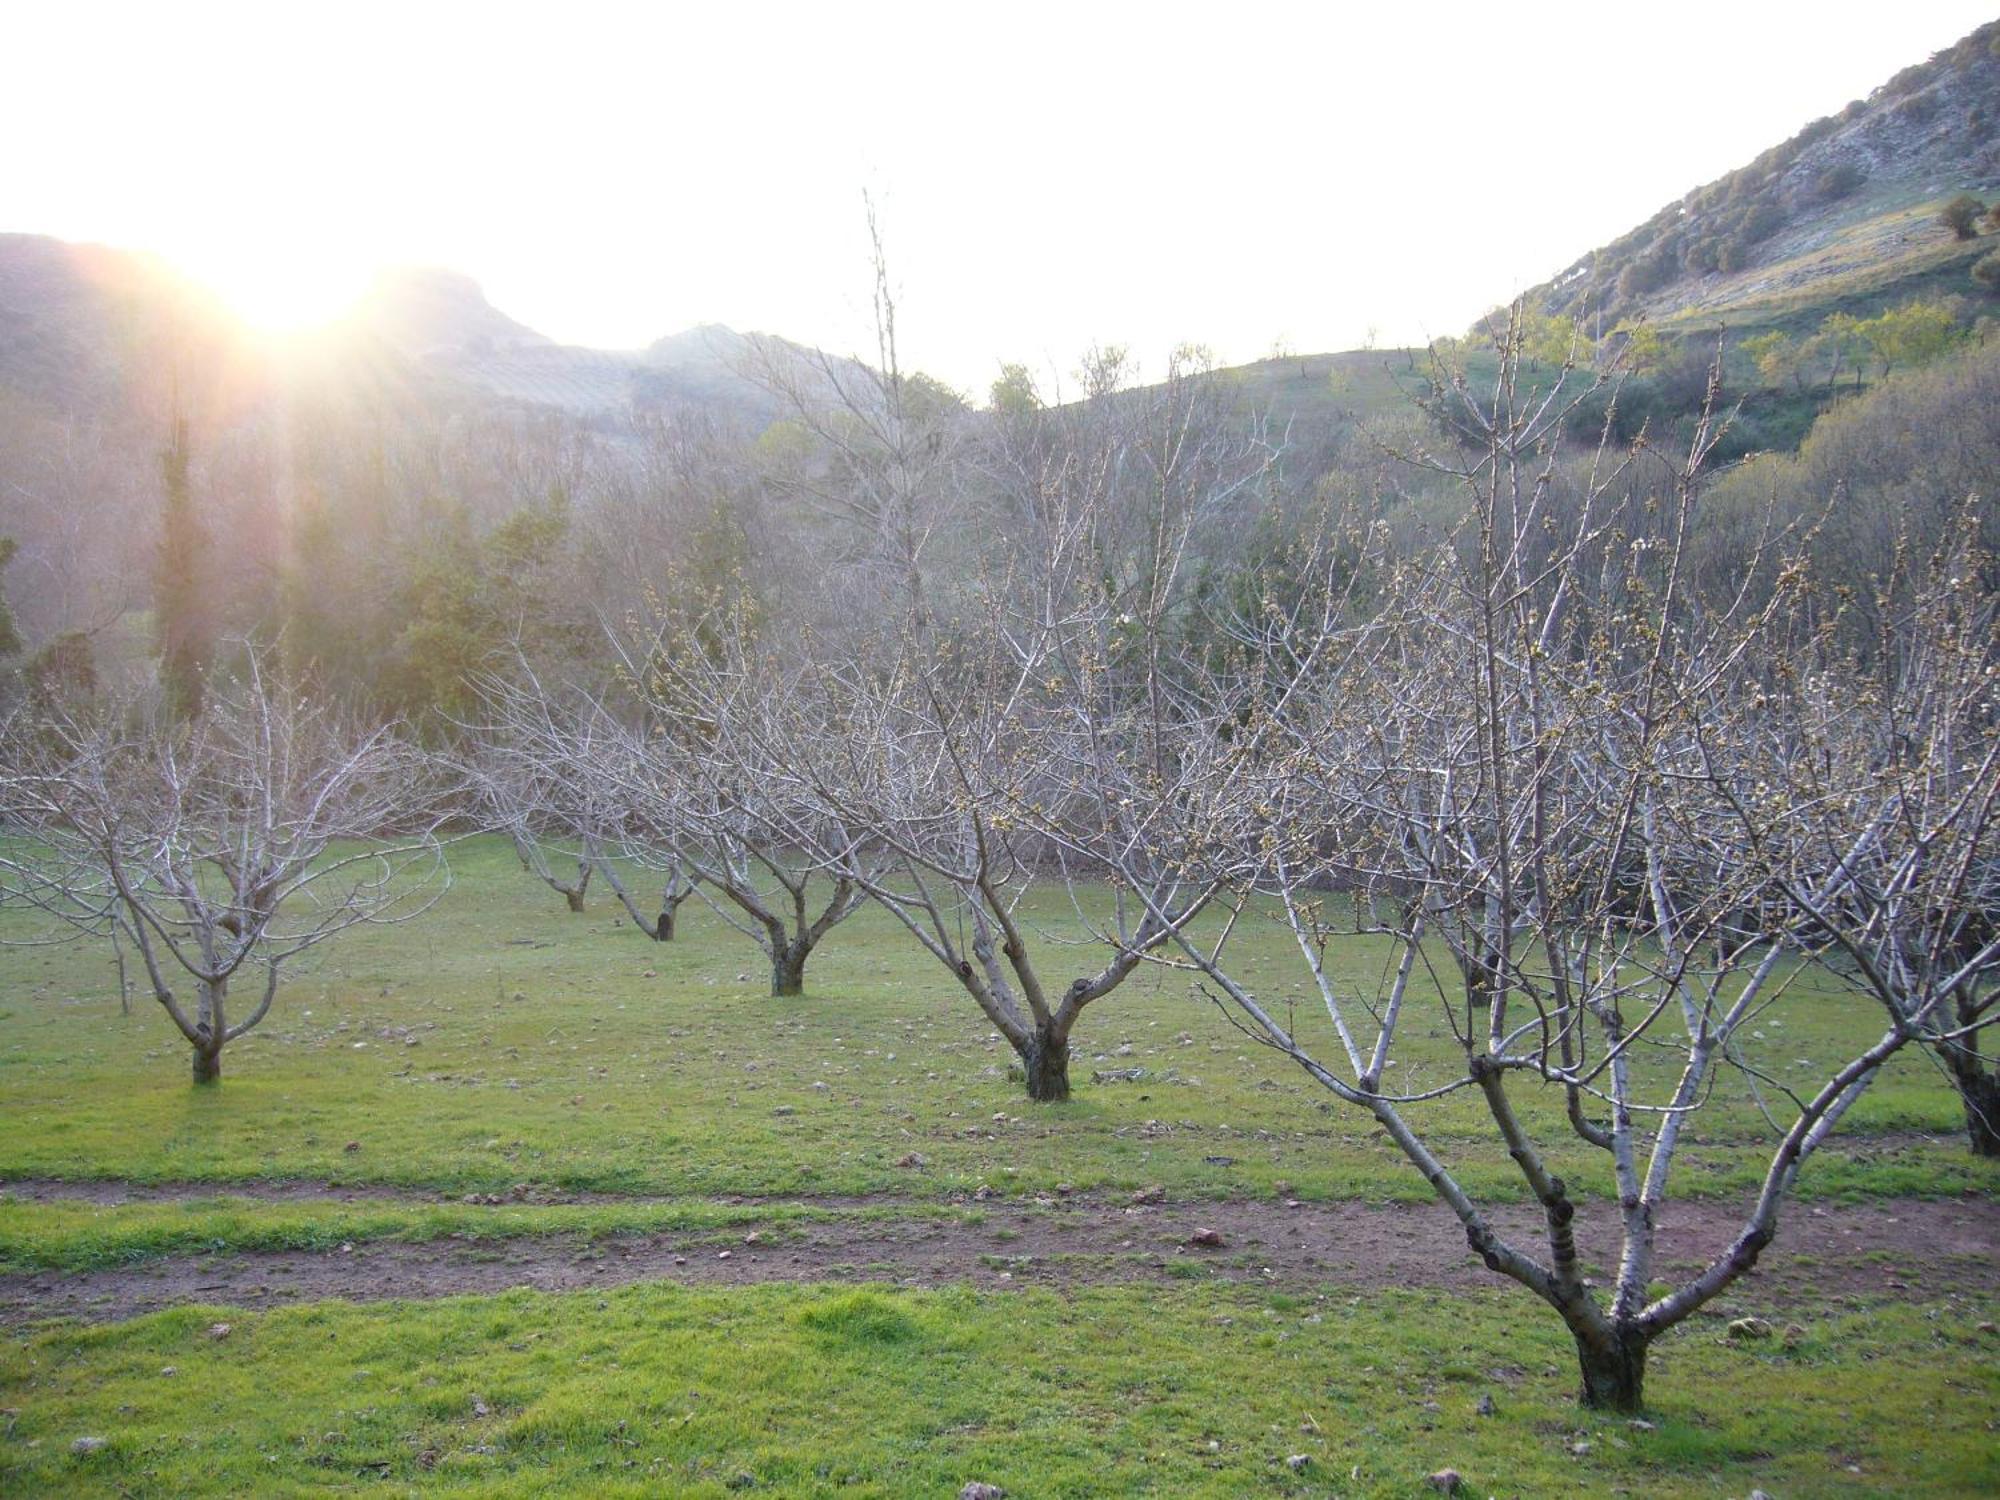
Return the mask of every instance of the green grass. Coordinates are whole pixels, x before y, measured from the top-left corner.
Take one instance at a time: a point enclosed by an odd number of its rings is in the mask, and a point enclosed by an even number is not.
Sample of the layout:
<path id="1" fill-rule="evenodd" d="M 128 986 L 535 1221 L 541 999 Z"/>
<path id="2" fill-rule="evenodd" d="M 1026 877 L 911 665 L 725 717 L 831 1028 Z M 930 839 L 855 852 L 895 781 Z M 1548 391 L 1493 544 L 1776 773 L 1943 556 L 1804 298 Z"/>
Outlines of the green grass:
<path id="1" fill-rule="evenodd" d="M 51 1495 L 301 1494 L 370 1489 L 488 1494 L 948 1496 L 975 1478 L 1024 1496 L 1420 1496 L 1429 1470 L 1456 1467 L 1474 1494 L 1663 1496 L 1991 1494 L 2000 1483 L 2000 1460 L 1989 1430 L 2000 1382 L 1990 1338 L 1969 1332 L 1966 1307 L 1899 1307 L 1816 1319 L 1792 1347 L 1731 1345 L 1708 1320 L 1661 1345 L 1650 1377 L 1651 1432 L 1570 1406 L 1571 1352 L 1552 1317 L 1509 1294 L 1318 1299 L 1199 1287 L 1000 1293 L 770 1286 L 711 1292 L 653 1285 L 598 1294 L 532 1294 L 362 1307 L 328 1304 L 250 1315 L 190 1307 L 107 1328 L 57 1327 L 0 1342 L 0 1493 Z M 85 1435 L 109 1440 L 101 1452 L 71 1453 Z"/>
<path id="2" fill-rule="evenodd" d="M 944 1203 L 867 1204 L 833 1207 L 802 1203 L 731 1203 L 705 1199 L 641 1200 L 573 1205 L 537 1205 L 315 1201 L 273 1202 L 224 1193 L 166 1202 L 140 1200 L 110 1206 L 71 1201 L 25 1202 L 0 1191 L 0 1272 L 99 1269 L 160 1257 L 222 1251 L 329 1250 L 349 1242 L 383 1239 L 420 1243 L 446 1239 L 485 1241 L 540 1235 L 567 1235 L 596 1240 L 622 1234 L 674 1233 L 723 1242 L 732 1228 L 754 1223 L 764 1232 L 838 1220 L 963 1219 L 968 1213 Z"/>
<path id="3" fill-rule="evenodd" d="M 1450 1464 L 1481 1494 L 1975 1494 L 2000 1485 L 1988 1429 L 1998 1387 L 1986 1305 L 1826 1306 L 1791 1345 L 1730 1346 L 1704 1318 L 1660 1346 L 1649 1381 L 1656 1431 L 1586 1416 L 1571 1405 L 1572 1357 L 1556 1319 L 1519 1292 L 1268 1296 L 1218 1280 L 1211 1260 L 1175 1256 L 1167 1285 L 1002 1291 L 636 1285 L 610 1292 L 303 1306 L 254 1314 L 190 1307 L 111 1326 L 50 1325 L 0 1336 L 0 1494 L 289 1494 L 370 1488 L 492 1494 L 941 1494 L 984 1478 L 1018 1495 L 1419 1495 L 1425 1472 Z M 1422 1200 L 1428 1189 L 1370 1128 L 1247 1040 L 1173 974 L 1148 970 L 1083 1020 L 1069 1105 L 1033 1106 L 1006 1073 L 1011 1054 L 949 980 L 876 912 L 836 931 L 810 969 L 805 999 L 771 1000 L 755 950 L 709 915 L 685 909 L 681 941 L 651 945 L 599 903 L 575 918 L 491 843 L 459 851 L 459 885 L 424 923 L 353 935 L 293 974 L 269 1023 L 229 1052 L 219 1089 L 191 1088 L 185 1049 L 149 1000 L 120 1016 L 105 954 L 85 947 L 0 947 L 0 1181 L 37 1177 L 198 1183 L 194 1195 L 108 1205 L 0 1197 L 0 1269 L 83 1269 L 214 1249 L 322 1249 L 350 1240 L 668 1231 L 723 1237 L 751 1218 L 782 1232 L 841 1217 L 981 1218 L 958 1198 L 981 1183 L 1008 1195 L 1161 1185 L 1177 1196 L 1289 1193 L 1313 1199 Z M 1801 1184 L 1822 1198 L 1992 1190 L 1996 1171 L 1965 1156 L 1956 1099 L 1925 1062 L 1900 1060 Z M 1767 1071 L 1804 1078 L 1873 1033 L 1874 1019 L 1854 998 L 1822 988 L 1765 1020 L 1750 1044 Z M 1736 1193 L 1756 1178 L 1772 1140 L 1752 1098 L 1725 1087 L 1700 1119 L 1679 1182 L 1691 1193 Z M 1518 1199 L 1516 1175 L 1464 1095 L 1417 1113 L 1429 1136 L 1478 1192 Z M 1240 956 L 1266 1002 L 1313 1014 L 1283 935 L 1258 926 Z M 1452 1047 L 1441 1023 L 1413 1028 L 1396 1073 L 1414 1083 L 1443 1073 Z M 403 1190 L 346 1199 L 252 1195 L 249 1185 L 293 1178 Z M 1601 1162 L 1558 1145 L 1555 1164 L 1587 1195 L 1609 1190 Z M 1336 952 L 1343 983 L 1372 983 L 1387 955 L 1361 942 Z M 1519 1103 L 1546 1139 L 1561 1142 L 1559 1095 L 1524 1087 Z M 1052 891 L 1034 907 L 1044 937 L 1073 934 L 1074 918 Z M 1134 1068 L 1142 1082 L 1092 1085 L 1091 1070 Z M 21 915 L 0 912 L 0 937 L 32 935 Z"/>
<path id="4" fill-rule="evenodd" d="M 1074 1100 L 1038 1107 L 1006 1073 L 1013 1054 L 933 961 L 873 910 L 836 930 L 813 961 L 804 999 L 770 999 L 761 954 L 709 914 L 684 908 L 682 939 L 653 945 L 598 901 L 580 918 L 515 868 L 501 846 L 459 850 L 459 882 L 437 911 L 413 926 L 355 933 L 292 973 L 266 1025 L 229 1050 L 219 1088 L 190 1087 L 185 1046 L 148 998 L 120 1016 L 105 953 L 90 947 L 0 948 L 0 1181 L 39 1176 L 234 1185 L 289 1178 L 394 1186 L 437 1197 L 535 1190 L 674 1198 L 878 1194 L 938 1203 L 984 1184 L 1004 1194 L 1164 1185 L 1176 1197 L 1290 1193 L 1310 1199 L 1425 1200 L 1428 1188 L 1371 1125 L 1235 1030 L 1178 975 L 1148 969 L 1086 1015 L 1077 1035 Z M 0 1256 L 10 1264 L 81 1265 L 201 1244 L 263 1246 L 572 1224 L 591 1232 L 663 1226 L 688 1207 L 620 1203 L 496 1214 L 444 1205 L 260 1203 L 238 1199 L 212 1205 L 0 1206 Z M 1918 1054 L 1897 1061 L 1802 1180 L 1803 1194 L 1853 1197 L 1991 1189 L 2000 1173 L 1964 1153 L 1957 1098 Z M 1863 1003 L 1829 989 L 1788 1004 L 1746 1044 L 1776 1077 L 1804 1080 L 1876 1032 Z M 1773 1137 L 1749 1094 L 1727 1081 L 1698 1122 L 1677 1183 L 1687 1193 L 1737 1194 L 1760 1177 Z M 1475 1096 L 1464 1093 L 1412 1113 L 1472 1189 L 1491 1197 L 1520 1198 L 1519 1175 L 1493 1143 Z M 1323 1044 L 1288 938 L 1259 923 L 1239 950 L 1244 971 L 1270 1005 L 1297 1006 L 1306 1031 Z M 1599 1195 L 1612 1188 L 1602 1156 L 1568 1144 L 1557 1091 L 1522 1085 L 1516 1095 L 1573 1187 Z M 1451 1043 L 1441 1017 L 1413 1025 L 1391 1077 L 1419 1084 L 1450 1067 Z M 1337 949 L 1343 982 L 1372 984 L 1388 955 L 1370 941 Z M 1052 891 L 1038 898 L 1036 920 L 1054 938 L 1074 930 L 1074 916 Z M 1091 960 L 1089 949 L 1050 949 L 1052 980 Z M 1144 1080 L 1093 1085 L 1091 1071 L 1137 1067 Z M 23 917 L 0 913 L 6 936 L 32 931 Z"/>

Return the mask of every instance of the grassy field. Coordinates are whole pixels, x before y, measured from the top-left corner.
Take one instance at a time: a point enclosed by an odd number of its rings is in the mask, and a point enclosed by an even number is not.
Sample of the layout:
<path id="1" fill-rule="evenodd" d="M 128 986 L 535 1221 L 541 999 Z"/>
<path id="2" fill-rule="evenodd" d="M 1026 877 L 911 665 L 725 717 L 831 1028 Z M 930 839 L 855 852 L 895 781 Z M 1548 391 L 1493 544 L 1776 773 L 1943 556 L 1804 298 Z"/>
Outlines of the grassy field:
<path id="1" fill-rule="evenodd" d="M 1658 1430 L 1590 1423 L 1569 1405 L 1572 1358 L 1556 1321 L 1517 1293 L 1309 1298 L 1209 1285 L 1008 1291 L 667 1286 L 273 1311 L 177 1310 L 111 1326 L 47 1325 L 0 1344 L 0 1493 L 292 1493 L 375 1483 L 499 1493 L 720 1493 L 733 1482 L 776 1493 L 943 1494 L 984 1478 L 1020 1494 L 1419 1494 L 1423 1473 L 1449 1463 L 1483 1493 L 1977 1493 L 1997 1482 L 1986 1431 L 1998 1386 L 1986 1306 L 1825 1304 L 1788 1347 L 1745 1352 L 1702 1322 L 1665 1345 L 1652 1376 Z M 492 843 L 457 851 L 458 885 L 424 922 L 349 936 L 294 972 L 270 1021 L 227 1053 L 220 1088 L 191 1088 L 185 1046 L 146 996 L 121 1016 L 107 954 L 77 946 L 0 948 L 0 1184 L 47 1178 L 189 1185 L 183 1195 L 106 1204 L 0 1195 L 0 1271 L 118 1265 L 205 1251 L 331 1248 L 345 1242 L 661 1231 L 722 1234 L 747 1221 L 804 1226 L 845 1215 L 951 1220 L 979 1187 L 1007 1197 L 1162 1186 L 1173 1198 L 1423 1201 L 1429 1190 L 1369 1126 L 1242 1036 L 1177 973 L 1148 970 L 1084 1017 L 1067 1106 L 1033 1106 L 1007 1071 L 1013 1055 L 933 962 L 872 910 L 836 931 L 812 962 L 803 999 L 770 999 L 763 960 L 742 936 L 690 905 L 673 945 L 651 944 L 602 901 L 575 917 Z M 1920 1057 L 1897 1063 L 1800 1184 L 1814 1202 L 1992 1191 L 2000 1174 L 1965 1155 L 1956 1099 Z M 1874 1031 L 1866 1009 L 1831 989 L 1805 992 L 1759 1027 L 1758 1061 L 1801 1080 Z M 1680 1181 L 1688 1193 L 1731 1197 L 1758 1178 L 1774 1138 L 1754 1099 L 1738 1090 L 1704 1111 Z M 1480 1193 L 1518 1201 L 1520 1181 L 1463 1095 L 1423 1115 L 1446 1157 Z M 1287 939 L 1260 927 L 1243 955 L 1261 994 L 1307 1004 Z M 1451 1046 L 1441 1023 L 1396 1059 L 1406 1084 L 1439 1076 Z M 1562 1147 L 1557 1165 L 1589 1200 L 1610 1190 L 1602 1162 Z M 1051 944 L 1075 931 L 1064 897 L 1046 891 L 1035 914 Z M 1356 942 L 1339 959 L 1350 982 L 1373 981 L 1386 954 Z M 381 1190 L 344 1197 L 269 1192 L 293 1179 Z M 1525 1090 L 1526 1114 L 1553 1126 L 1560 1096 Z M 32 936 L 26 917 L 0 912 L 0 937 Z"/>
<path id="2" fill-rule="evenodd" d="M 1505 1294 L 1441 1299 L 1398 1293 L 1335 1302 L 1237 1291 L 926 1292 L 760 1286 L 723 1292 L 651 1287 L 557 1297 L 528 1294 L 358 1308 L 334 1303 L 255 1316 L 193 1307 L 104 1328 L 59 1327 L 1 1347 L 0 1483 L 17 1494 L 404 1492 L 717 1496 L 742 1490 L 796 1495 L 947 1496 L 976 1479 L 1024 1496 L 1179 1495 L 1420 1496 L 1427 1472 L 1453 1466 L 1475 1494 L 1644 1496 L 1990 1494 L 2000 1482 L 2000 1459 L 1988 1436 L 2000 1375 L 1957 1324 L 1924 1305 L 1818 1319 L 1792 1342 L 1749 1351 L 1706 1326 L 1677 1336 L 1657 1355 L 1651 1428 L 1584 1415 L 1567 1402 L 1568 1351 L 1555 1325 Z M 97 1436 L 108 1446 L 77 1455 L 76 1438 Z"/>
<path id="3" fill-rule="evenodd" d="M 190 1089 L 185 1045 L 144 995 L 121 1017 L 107 954 L 90 947 L 0 948 L 0 1179 L 41 1176 L 228 1183 L 292 1177 L 491 1193 L 525 1182 L 555 1190 L 654 1195 L 1016 1192 L 1165 1185 L 1175 1196 L 1269 1193 L 1282 1181 L 1301 1197 L 1423 1199 L 1429 1190 L 1367 1122 L 1340 1107 L 1282 1058 L 1249 1042 L 1178 973 L 1148 969 L 1086 1014 L 1076 1037 L 1075 1100 L 1057 1109 L 1034 1106 L 1006 1072 L 1014 1056 L 958 988 L 883 915 L 870 909 L 834 932 L 812 962 L 803 999 L 771 999 L 764 960 L 741 935 L 690 907 L 674 944 L 654 945 L 600 903 L 580 917 L 516 869 L 498 844 L 460 850 L 457 886 L 424 922 L 352 934 L 290 977 L 270 1020 L 227 1052 L 219 1089 Z M 1950 1192 L 1995 1181 L 1963 1156 L 1957 1101 L 1925 1060 L 1901 1059 L 1850 1117 L 1845 1148 L 1806 1174 L 1807 1193 Z M 1866 1007 L 1830 989 L 1787 1003 L 1745 1046 L 1774 1077 L 1805 1079 L 1880 1032 Z M 1726 1086 L 1703 1113 L 1684 1185 L 1693 1192 L 1734 1193 L 1756 1181 L 1775 1136 L 1749 1094 Z M 1489 1194 L 1520 1196 L 1512 1164 L 1489 1150 L 1477 1100 L 1465 1092 L 1421 1115 L 1467 1177 Z M 1260 923 L 1239 949 L 1242 969 L 1268 1001 L 1308 1005 L 1303 973 L 1284 933 Z M 1051 889 L 1037 907 L 1051 977 L 1095 963 L 1092 949 L 1059 946 L 1074 931 L 1065 897 Z M 1451 1040 L 1441 1020 L 1414 1028 L 1393 1072 L 1416 1087 L 1450 1067 Z M 1356 939 L 1338 959 L 1349 983 L 1373 983 L 1388 952 Z M 1559 1148 L 1563 1171 L 1586 1188 L 1609 1188 L 1601 1160 Z M 1560 1117 L 1559 1092 L 1527 1088 L 1521 1107 L 1546 1125 Z M 1135 1069 L 1139 1081 L 1092 1083 L 1092 1073 Z"/>

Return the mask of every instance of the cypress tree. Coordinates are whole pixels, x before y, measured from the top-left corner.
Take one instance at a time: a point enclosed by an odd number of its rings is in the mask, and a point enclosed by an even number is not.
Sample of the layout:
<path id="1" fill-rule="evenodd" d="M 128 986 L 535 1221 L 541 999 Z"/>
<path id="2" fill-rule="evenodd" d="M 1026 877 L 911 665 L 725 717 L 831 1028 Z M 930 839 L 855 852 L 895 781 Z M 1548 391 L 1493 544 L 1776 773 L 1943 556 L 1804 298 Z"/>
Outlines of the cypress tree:
<path id="1" fill-rule="evenodd" d="M 190 455 L 187 419 L 176 413 L 161 460 L 164 490 L 161 534 L 155 581 L 155 633 L 161 678 L 178 712 L 189 717 L 199 712 L 202 699 L 202 680 L 212 645 L 211 611 L 208 595 L 208 539 L 195 510 L 189 475 Z"/>

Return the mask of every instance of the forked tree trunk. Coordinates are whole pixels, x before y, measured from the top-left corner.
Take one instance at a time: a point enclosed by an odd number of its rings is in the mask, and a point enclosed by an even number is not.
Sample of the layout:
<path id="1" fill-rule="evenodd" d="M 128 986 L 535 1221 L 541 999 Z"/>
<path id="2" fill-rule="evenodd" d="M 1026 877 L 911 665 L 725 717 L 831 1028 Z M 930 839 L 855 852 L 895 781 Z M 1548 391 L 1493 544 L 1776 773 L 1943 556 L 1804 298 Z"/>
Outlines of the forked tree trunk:
<path id="1" fill-rule="evenodd" d="M 561 888 L 567 904 L 568 909 L 571 913 L 580 914 L 585 911 L 585 894 L 581 886 Z"/>
<path id="2" fill-rule="evenodd" d="M 663 907 L 649 934 L 656 942 L 670 942 L 674 938 L 676 914 L 674 910 Z"/>
<path id="3" fill-rule="evenodd" d="M 771 994 L 775 997 L 792 997 L 802 994 L 805 965 L 810 950 L 795 942 L 778 947 L 773 956 Z"/>
<path id="4" fill-rule="evenodd" d="M 1045 1027 L 1038 1029 L 1023 1056 L 1028 1096 L 1036 1102 L 1060 1102 L 1068 1100 L 1071 1094 L 1069 1076 L 1070 1047 L 1067 1035 Z"/>
<path id="5" fill-rule="evenodd" d="M 1584 1407 L 1624 1413 L 1637 1413 L 1643 1408 L 1643 1381 L 1649 1341 L 1643 1334 L 1628 1330 L 1601 1339 L 1582 1331 L 1575 1331 L 1581 1374 L 1579 1401 Z"/>

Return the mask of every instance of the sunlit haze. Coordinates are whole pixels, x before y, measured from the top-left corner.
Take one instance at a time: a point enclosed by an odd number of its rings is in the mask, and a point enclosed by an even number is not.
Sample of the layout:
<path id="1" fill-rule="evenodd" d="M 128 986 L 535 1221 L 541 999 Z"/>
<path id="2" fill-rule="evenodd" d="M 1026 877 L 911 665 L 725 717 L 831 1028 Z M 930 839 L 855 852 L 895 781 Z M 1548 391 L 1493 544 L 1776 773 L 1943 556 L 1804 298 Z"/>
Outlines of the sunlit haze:
<path id="1" fill-rule="evenodd" d="M 501 310 L 562 341 L 627 349 L 704 320 L 850 349 L 866 347 L 869 286 L 863 192 L 876 200 L 902 308 L 906 359 L 978 391 L 1004 359 L 1060 372 L 1092 341 L 1128 342 L 1151 363 L 1179 340 L 1205 341 L 1227 360 L 1453 332 L 1481 311 L 1990 19 L 1992 0 L 1932 0 L 1866 10 L 1863 24 L 1830 24 L 1824 5 L 1541 6 L 816 6 L 190 5 L 13 7 L 6 28 L 16 65 L 1 103 L 0 227 L 159 252 L 264 326 L 303 326 L 338 314 L 383 263 L 438 263 L 472 275 Z"/>

